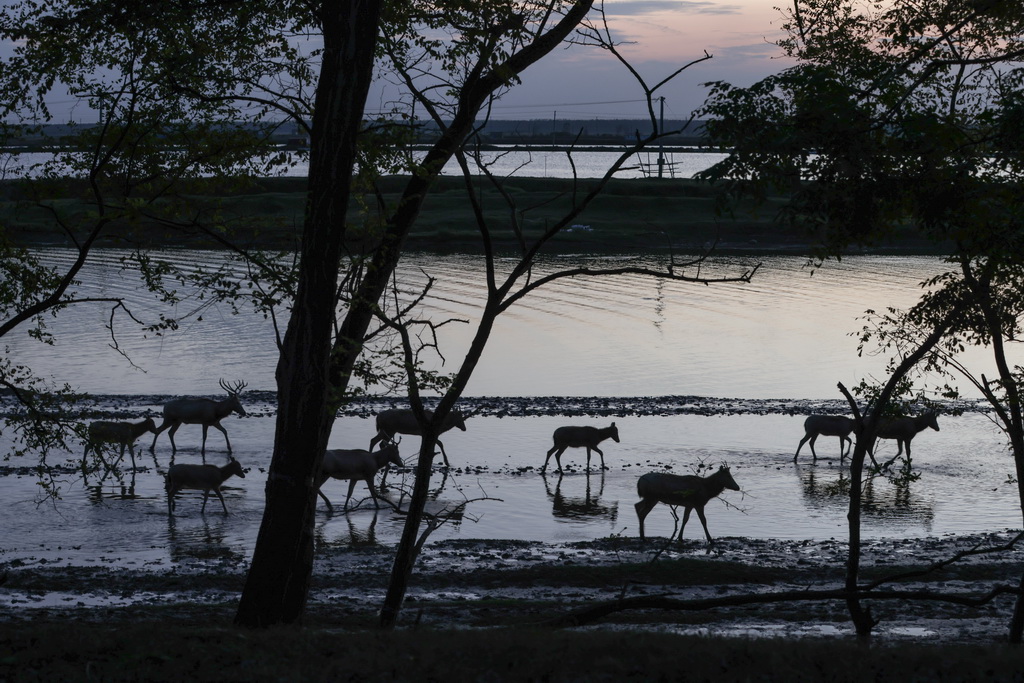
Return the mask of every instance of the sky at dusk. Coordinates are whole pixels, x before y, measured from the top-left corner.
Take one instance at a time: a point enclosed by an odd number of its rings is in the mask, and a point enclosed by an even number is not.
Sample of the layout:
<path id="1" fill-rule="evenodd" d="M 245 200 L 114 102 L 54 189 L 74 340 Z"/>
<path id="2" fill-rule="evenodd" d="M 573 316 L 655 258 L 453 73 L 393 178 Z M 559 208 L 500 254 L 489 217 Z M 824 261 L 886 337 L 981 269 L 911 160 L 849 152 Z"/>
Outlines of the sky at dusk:
<path id="1" fill-rule="evenodd" d="M 713 58 L 689 68 L 655 94 L 665 97 L 665 118 L 686 119 L 704 100 L 707 90 L 702 84 L 708 81 L 723 80 L 738 85 L 748 85 L 787 66 L 773 42 L 780 37 L 778 0 L 605 0 L 604 6 L 609 28 L 621 51 L 651 86 L 682 66 L 709 53 Z M 491 113 L 494 119 L 585 119 L 640 118 L 647 115 L 642 91 L 626 69 L 610 53 L 595 47 L 575 46 L 557 50 L 523 73 L 523 82 L 504 94 Z M 81 104 L 75 105 L 65 93 L 56 92 L 50 100 L 57 123 L 71 118 L 85 122 L 93 117 Z M 386 91 L 374 90 L 367 104 L 368 114 L 380 110 L 392 99 Z M 0 45 L 0 55 L 10 55 L 11 44 Z M 9 5 L 11 0 L 0 0 L 0 5 Z"/>
<path id="2" fill-rule="evenodd" d="M 689 68 L 656 94 L 665 96 L 665 118 L 685 119 L 704 101 L 707 90 L 701 83 L 720 80 L 744 86 L 787 67 L 775 42 L 782 34 L 778 0 L 605 0 L 605 12 L 614 40 L 633 43 L 620 49 L 650 85 L 654 85 L 680 67 L 708 53 L 714 58 Z M 557 51 L 524 73 L 523 83 L 506 93 L 494 109 L 494 119 L 568 118 L 595 119 L 644 116 L 646 110 L 641 102 L 621 102 L 642 98 L 642 92 L 625 68 L 606 52 L 596 48 L 577 48 Z"/>

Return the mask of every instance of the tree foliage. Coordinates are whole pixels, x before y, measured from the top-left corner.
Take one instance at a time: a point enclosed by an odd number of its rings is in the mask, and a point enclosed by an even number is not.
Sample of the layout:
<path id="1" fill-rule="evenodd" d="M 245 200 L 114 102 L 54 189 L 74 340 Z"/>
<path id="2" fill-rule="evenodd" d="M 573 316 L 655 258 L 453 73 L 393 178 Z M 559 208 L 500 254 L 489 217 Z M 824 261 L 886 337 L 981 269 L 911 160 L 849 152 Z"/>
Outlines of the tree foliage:
<path id="1" fill-rule="evenodd" d="M 280 4 L 234 0 L 197 0 L 153 6 L 95 0 L 66 0 L 52 5 L 27 0 L 11 7 L 0 22 L 0 32 L 19 44 L 0 87 L 24 121 L 50 118 L 46 97 L 64 90 L 100 114 L 100 125 L 80 128 L 69 146 L 52 163 L 34 170 L 30 197 L 49 210 L 83 265 L 94 247 L 112 238 L 137 247 L 127 261 L 162 302 L 177 304 L 181 285 L 198 288 L 209 301 L 224 301 L 237 310 L 249 307 L 275 320 L 279 343 L 277 432 L 267 484 L 267 507 L 236 621 L 253 627 L 300 620 L 312 572 L 314 488 L 336 409 L 344 401 L 354 378 L 405 384 L 424 431 L 418 474 L 429 480 L 438 425 L 461 395 L 481 354 L 496 316 L 527 294 L 555 279 L 633 273 L 693 282 L 750 278 L 750 271 L 726 278 L 707 277 L 700 269 L 703 259 L 668 263 L 664 269 L 567 270 L 538 275 L 537 263 L 550 241 L 582 211 L 625 160 L 660 134 L 638 139 L 595 186 L 574 192 L 566 216 L 528 236 L 510 200 L 511 224 L 499 228 L 483 220 L 471 180 L 466 181 L 489 271 L 483 320 L 468 355 L 451 380 L 422 371 L 418 354 L 436 347 L 431 334 L 437 323 L 416 316 L 417 297 L 386 296 L 408 235 L 435 178 L 453 157 L 471 177 L 467 144 L 494 101 L 528 69 L 567 41 L 606 50 L 625 64 L 602 20 L 584 24 L 593 1 L 366 0 Z M 309 133 L 309 182 L 297 263 L 285 254 L 263 253 L 238 239 L 233 220 L 216 206 L 197 206 L 190 198 L 199 189 L 238 192 L 291 158 L 271 145 L 270 132 L 287 124 Z M 232 252 L 234 261 L 215 269 L 178 269 L 134 242 L 130 226 L 146 223 L 187 238 L 199 236 Z M 390 111 L 375 119 L 365 116 L 366 89 L 375 72 L 397 84 L 400 95 Z M 82 215 L 65 216 L 53 199 L 69 172 L 79 178 L 90 209 Z M 522 252 L 504 281 L 495 276 L 495 231 L 508 229 Z M 441 129 L 437 140 L 419 156 L 404 149 L 421 111 Z M 398 610 L 411 562 L 400 550 L 389 607 Z M 404 174 L 398 200 L 386 201 L 377 184 L 383 175 Z M 433 421 L 426 420 L 421 398 L 426 389 L 444 390 Z M 652 86 L 636 75 L 654 122 L 653 96 L 681 69 Z M 413 554 L 420 516 L 409 514 Z M 164 316 L 147 326 L 176 327 L 176 319 Z M 410 508 L 413 512 L 427 483 L 418 481 Z"/>
<path id="2" fill-rule="evenodd" d="M 1021 102 L 1024 56 L 1024 7 L 1016 0 L 903 2 L 858 4 L 838 0 L 795 0 L 784 13 L 787 34 L 779 46 L 797 64 L 746 89 L 715 82 L 704 112 L 713 118 L 708 131 L 735 151 L 705 176 L 733 183 L 736 191 L 761 196 L 774 192 L 789 193 L 791 200 L 779 218 L 801 227 L 816 239 L 816 257 L 840 256 L 852 245 L 880 242 L 895 235 L 920 234 L 948 249 L 950 270 L 926 283 L 920 301 L 908 311 L 871 312 L 860 334 L 861 349 L 891 354 L 890 376 L 883 386 L 862 385 L 861 392 L 871 400 L 863 420 L 851 394 L 846 394 L 860 423 L 852 473 L 847 591 L 858 587 L 860 469 L 876 425 L 895 396 L 911 392 L 910 371 L 961 372 L 990 401 L 1011 438 L 1018 473 L 1024 463 L 1024 435 L 1017 382 L 1022 372 L 1008 363 L 1003 342 L 1019 337 L 1020 304 L 1024 195 L 1020 146 L 1024 135 Z M 957 355 L 973 344 L 993 347 L 999 379 L 975 377 Z M 868 635 L 875 622 L 857 599 L 849 602 L 860 635 Z M 1010 636 L 1020 642 L 1022 614 L 1019 601 Z M 947 385 L 943 390 L 950 397 L 956 391 Z"/>

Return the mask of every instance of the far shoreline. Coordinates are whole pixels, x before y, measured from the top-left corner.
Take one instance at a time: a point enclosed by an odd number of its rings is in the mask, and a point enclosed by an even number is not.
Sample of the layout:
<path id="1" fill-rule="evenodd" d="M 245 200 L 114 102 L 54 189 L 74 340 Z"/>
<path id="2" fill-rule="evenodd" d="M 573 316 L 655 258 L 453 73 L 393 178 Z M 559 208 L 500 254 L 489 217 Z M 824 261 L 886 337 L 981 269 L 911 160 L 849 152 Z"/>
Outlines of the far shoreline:
<path id="1" fill-rule="evenodd" d="M 694 179 L 612 179 L 591 206 L 568 228 L 547 244 L 542 254 L 661 254 L 729 256 L 791 255 L 818 258 L 824 254 L 813 238 L 775 220 L 787 197 L 768 197 L 759 207 L 747 202 L 733 208 L 732 216 L 723 215 L 720 204 L 725 187 Z M 299 248 L 305 200 L 306 178 L 264 178 L 245 188 L 223 187 L 213 181 L 186 197 L 186 207 L 198 215 L 217 212 L 219 229 L 243 249 L 293 252 Z M 465 200 L 463 178 L 444 176 L 437 179 L 406 243 L 406 251 L 445 254 L 479 254 L 483 252 L 473 213 Z M 509 178 L 506 188 L 518 207 L 537 207 L 524 215 L 523 231 L 528 240 L 560 217 L 572 201 L 573 192 L 584 192 L 596 179 L 522 178 Z M 30 203 L 14 180 L 0 183 L 0 217 L 13 244 L 29 248 L 71 247 L 71 242 L 48 213 Z M 222 244 L 198 231 L 171 229 L 150 218 L 113 222 L 95 246 L 99 248 L 153 248 L 224 249 Z M 852 246 L 841 255 L 943 255 L 950 252 L 948 244 L 939 244 L 908 228 L 874 244 Z M 515 238 L 499 228 L 507 223 L 508 206 L 495 190 L 483 190 L 479 198 L 493 230 L 495 248 L 503 255 L 516 255 L 519 248 Z M 60 193 L 59 206 L 66 215 L 82 215 L 91 210 L 82 181 L 68 181 Z M 355 254 L 372 250 L 377 238 L 365 227 L 349 225 L 347 248 Z M 396 202 L 405 177 L 394 176 L 380 180 L 384 200 Z"/>

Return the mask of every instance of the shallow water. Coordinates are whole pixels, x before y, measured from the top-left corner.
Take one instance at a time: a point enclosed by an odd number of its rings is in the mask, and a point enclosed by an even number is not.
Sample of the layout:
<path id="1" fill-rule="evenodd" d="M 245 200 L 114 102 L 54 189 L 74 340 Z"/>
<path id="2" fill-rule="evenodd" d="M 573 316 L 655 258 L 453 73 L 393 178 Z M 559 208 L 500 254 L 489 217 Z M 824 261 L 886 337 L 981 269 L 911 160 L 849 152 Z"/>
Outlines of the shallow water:
<path id="1" fill-rule="evenodd" d="M 844 475 L 838 459 L 838 439 L 820 438 L 814 465 L 806 446 L 798 464 L 792 462 L 804 415 L 820 408 L 839 409 L 836 381 L 851 385 L 884 367 L 884 358 L 857 356 L 854 332 L 864 309 L 908 305 L 920 294 L 918 283 L 943 268 L 935 257 L 863 257 L 809 271 L 800 257 L 768 257 L 751 285 L 701 286 L 623 278 L 561 281 L 512 309 L 501 321 L 466 394 L 468 409 L 481 411 L 468 421 L 468 430 L 443 437 L 455 469 L 447 478 L 435 472 L 434 511 L 473 499 L 464 517 L 444 525 L 432 536 L 565 541 L 637 534 L 635 479 L 647 471 L 691 472 L 728 463 L 742 491 L 725 493 L 707 506 L 712 535 L 791 539 L 846 538 L 846 497 L 836 491 Z M 141 440 L 140 470 L 134 478 L 83 485 L 77 474 L 68 474 L 60 502 L 40 504 L 35 475 L 28 470 L 0 477 L 0 560 L 147 565 L 189 557 L 243 563 L 252 551 L 262 513 L 264 479 L 273 441 L 272 394 L 276 348 L 270 322 L 187 298 L 179 307 L 182 329 L 154 337 L 120 325 L 117 341 L 133 362 L 112 351 L 103 308 L 76 307 L 47 323 L 58 339 L 52 348 L 24 339 L 12 341 L 11 357 L 100 397 L 100 408 L 116 410 L 120 419 L 156 416 L 168 395 L 218 395 L 217 378 L 248 380 L 247 416 L 223 421 L 248 477 L 228 481 L 226 517 L 215 498 L 200 515 L 200 494 L 181 493 L 177 517 L 168 517 L 162 477 L 171 452 L 164 434 L 151 458 L 148 435 Z M 940 417 L 941 432 L 925 431 L 914 440 L 914 463 L 922 477 L 903 489 L 878 479 L 865 491 L 864 537 L 891 538 L 986 532 L 1021 526 L 1021 512 L 1003 439 L 983 414 Z M 439 278 L 427 309 L 436 319 L 476 317 L 483 272 L 472 257 L 412 255 L 403 265 L 399 278 L 410 286 L 422 279 L 420 268 Z M 538 474 L 555 428 L 564 424 L 604 426 L 615 420 L 623 442 L 602 444 L 609 470 L 584 473 L 581 450 L 564 454 L 565 476 Z M 317 537 L 324 544 L 395 543 L 403 519 L 364 500 L 355 512 L 330 516 L 319 502 Z M 157 310 L 129 276 L 119 271 L 117 252 L 106 252 L 85 276 L 84 293 L 124 295 L 138 314 L 150 315 Z M 330 446 L 365 449 L 374 430 L 368 411 L 338 419 Z M 470 338 L 470 325 L 444 326 L 440 340 L 451 368 Z M 199 462 L 199 427 L 181 427 L 177 462 Z M 573 257 L 556 258 L 542 267 L 649 261 L 651 257 Z M 665 537 L 674 527 L 668 508 L 659 505 L 647 520 L 648 534 Z M 211 431 L 208 461 L 221 465 L 226 458 L 222 436 Z M 185 263 L 213 262 L 217 253 L 174 252 Z M 338 507 L 343 503 L 346 485 L 331 481 L 324 489 Z M 653 397 L 660 410 L 640 410 L 632 397 Z M 388 495 L 396 497 L 407 472 L 391 475 Z M 400 449 L 409 463 L 419 440 L 407 437 Z M 547 397 L 540 410 L 526 410 L 523 397 Z M 686 539 L 703 537 L 696 517 L 686 526 Z M 878 457 L 891 458 L 895 447 L 886 442 Z M 66 252 L 49 251 L 48 259 L 67 259 Z M 673 402 L 686 402 L 687 411 L 672 410 Z"/>
<path id="2" fill-rule="evenodd" d="M 473 499 L 464 516 L 439 528 L 431 539 L 476 538 L 571 541 L 637 533 L 635 480 L 648 470 L 689 474 L 701 463 L 713 468 L 728 463 L 742 492 L 727 491 L 707 506 L 708 525 L 714 537 L 813 539 L 846 538 L 846 497 L 833 489 L 844 475 L 838 459 L 838 439 L 818 439 L 816 464 L 805 449 L 796 465 L 791 457 L 802 432 L 800 416 L 768 415 L 616 417 L 622 441 L 602 443 L 608 471 L 583 472 L 584 451 L 570 450 L 562 457 L 566 473 L 559 478 L 552 463 L 546 476 L 539 473 L 554 428 L 568 422 L 605 426 L 607 419 L 551 417 L 471 417 L 466 432 L 449 432 L 443 439 L 455 469 L 446 476 L 438 470 L 428 510 L 435 511 Z M 0 562 L 14 561 L 128 565 L 140 568 L 195 559 L 244 563 L 251 553 L 261 519 L 265 468 L 269 462 L 273 417 L 226 418 L 236 457 L 249 469 L 246 479 L 231 478 L 225 488 L 227 517 L 214 497 L 201 515 L 201 493 L 179 493 L 175 518 L 168 516 L 162 476 L 171 455 L 165 435 L 158 441 L 155 458 L 148 453 L 149 438 L 141 439 L 140 464 L 148 467 L 120 485 L 110 479 L 101 485 L 72 483 L 58 503 L 37 504 L 33 474 L 0 477 L 0 493 L 5 521 Z M 1020 527 L 1020 508 L 1015 486 L 1006 482 L 1013 465 L 1001 449 L 1001 440 L 983 414 L 940 418 L 941 432 L 923 432 L 914 441 L 914 464 L 922 477 L 903 489 L 878 479 L 867 488 L 863 532 L 865 538 L 898 538 L 980 533 Z M 331 481 L 323 489 L 339 511 L 331 516 L 319 501 L 316 531 L 319 544 L 397 543 L 403 520 L 385 507 L 375 512 L 362 483 L 357 485 L 350 513 L 341 513 L 347 484 Z M 366 447 L 373 428 L 369 418 L 341 417 L 331 440 L 331 447 Z M 178 462 L 199 462 L 199 429 L 184 427 L 178 432 Z M 647 517 L 647 533 L 657 537 L 672 534 L 673 521 L 668 508 L 660 505 Z M 220 433 L 209 440 L 208 462 L 222 464 L 227 458 Z M 411 483 L 411 473 L 391 473 L 387 495 L 397 501 L 402 482 Z M 685 539 L 703 539 L 701 525 L 694 515 L 685 530 Z M 418 440 L 408 436 L 400 447 L 407 463 L 414 458 Z M 895 455 L 892 443 L 881 445 L 878 458 Z"/>

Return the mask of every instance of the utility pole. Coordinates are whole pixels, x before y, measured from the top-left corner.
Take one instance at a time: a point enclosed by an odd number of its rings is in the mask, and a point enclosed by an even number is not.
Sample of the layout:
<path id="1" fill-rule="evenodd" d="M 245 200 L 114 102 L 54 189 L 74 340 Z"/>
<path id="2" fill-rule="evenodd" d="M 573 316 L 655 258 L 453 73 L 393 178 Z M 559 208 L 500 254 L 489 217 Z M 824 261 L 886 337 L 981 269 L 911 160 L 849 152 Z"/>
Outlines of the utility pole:
<path id="1" fill-rule="evenodd" d="M 663 178 L 663 171 L 665 163 L 663 142 L 660 136 L 664 134 L 664 109 L 665 97 L 663 96 L 659 98 L 660 102 L 660 113 L 659 136 L 658 179 Z"/>

